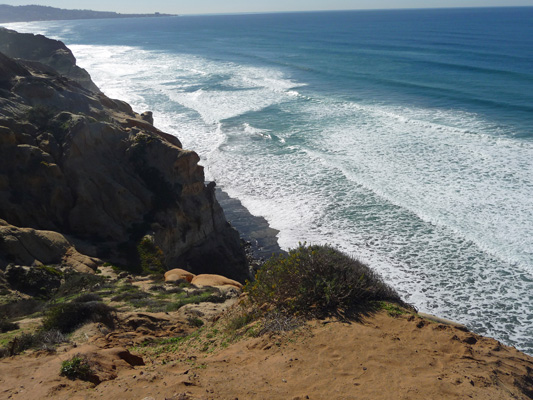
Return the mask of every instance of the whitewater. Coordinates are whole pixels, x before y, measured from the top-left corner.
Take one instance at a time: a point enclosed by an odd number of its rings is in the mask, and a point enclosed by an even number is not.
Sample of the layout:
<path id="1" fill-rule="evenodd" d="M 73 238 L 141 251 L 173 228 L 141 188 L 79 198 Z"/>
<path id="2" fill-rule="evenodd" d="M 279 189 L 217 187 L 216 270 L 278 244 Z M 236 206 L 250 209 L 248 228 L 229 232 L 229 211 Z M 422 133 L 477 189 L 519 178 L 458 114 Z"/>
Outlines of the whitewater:
<path id="1" fill-rule="evenodd" d="M 506 38 L 501 31 L 490 34 L 502 42 L 481 47 L 486 40 L 483 22 L 503 15 L 496 9 L 479 17 L 479 25 L 462 25 L 415 44 L 413 36 L 388 36 L 384 30 L 365 36 L 364 25 L 354 32 L 351 24 L 374 18 L 404 19 L 404 29 L 427 31 L 427 25 L 413 26 L 413 17 L 399 14 L 385 16 L 333 13 L 294 14 L 277 16 L 284 22 L 276 25 L 276 14 L 260 20 L 259 16 L 179 17 L 153 21 L 96 21 L 45 22 L 8 25 L 15 30 L 44 34 L 64 41 L 73 50 L 78 62 L 108 96 L 128 101 L 136 111 L 153 110 L 156 127 L 179 137 L 185 147 L 199 152 L 207 177 L 233 197 L 240 199 L 253 215 L 263 216 L 278 233 L 279 245 L 286 250 L 301 243 L 329 243 L 372 265 L 418 309 L 461 322 L 479 334 L 487 334 L 533 355 L 533 119 L 533 72 L 529 63 L 533 47 L 531 35 L 514 44 L 517 52 L 512 54 L 505 41 L 516 40 L 516 32 Z M 435 9 L 425 17 L 466 18 L 463 14 L 439 14 Z M 354 43 L 355 32 L 366 38 Z M 506 56 L 508 65 L 497 61 Z M 235 29 L 248 33 L 239 37 Z"/>

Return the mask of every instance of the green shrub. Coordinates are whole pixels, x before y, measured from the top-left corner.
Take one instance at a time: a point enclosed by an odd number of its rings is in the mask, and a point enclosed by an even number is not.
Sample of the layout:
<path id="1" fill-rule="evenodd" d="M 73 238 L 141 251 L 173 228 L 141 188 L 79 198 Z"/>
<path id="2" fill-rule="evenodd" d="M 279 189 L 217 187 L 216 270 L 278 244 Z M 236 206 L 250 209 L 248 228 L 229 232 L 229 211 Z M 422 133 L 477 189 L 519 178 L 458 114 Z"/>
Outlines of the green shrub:
<path id="1" fill-rule="evenodd" d="M 192 316 L 187 319 L 187 320 L 190 326 L 200 328 L 198 327 L 202 327 L 204 325 L 204 321 L 197 317 L 193 316 Z"/>
<path id="2" fill-rule="evenodd" d="M 142 270 L 144 274 L 163 274 L 166 270 L 164 262 L 164 257 L 163 253 L 160 248 L 156 246 L 154 242 L 150 239 L 146 237 L 147 238 L 142 239 L 138 245 L 137 250 Z"/>
<path id="3" fill-rule="evenodd" d="M 63 272 L 53 267 L 49 266 L 41 265 L 42 266 L 38 266 L 37 268 L 46 272 L 49 274 L 54 275 L 58 277 L 62 277 L 64 275 Z"/>
<path id="4" fill-rule="evenodd" d="M 174 295 L 169 302 L 161 302 L 150 307 L 150 312 L 159 312 L 163 311 L 168 312 L 176 311 L 187 304 L 197 304 L 205 302 L 217 303 L 221 303 L 226 300 L 226 296 L 219 290 L 215 288 L 207 288 L 203 289 L 199 289 L 189 292 L 183 291 Z"/>
<path id="5" fill-rule="evenodd" d="M 60 371 L 60 375 L 68 378 L 72 380 L 77 379 L 86 380 L 90 380 L 93 373 L 91 367 L 87 358 L 79 354 L 77 354 L 70 359 L 62 362 Z"/>
<path id="6" fill-rule="evenodd" d="M 276 256 L 267 261 L 257 273 L 255 281 L 246 285 L 244 290 L 248 292 L 251 301 L 260 307 L 266 304 L 271 309 L 296 315 L 323 316 L 330 314 L 344 314 L 370 302 L 381 300 L 404 304 L 395 290 L 383 282 L 380 276 L 370 268 L 359 261 L 348 256 L 328 245 L 320 245 L 308 246 L 301 244 L 298 248 L 290 250 L 288 254 Z"/>
<path id="7" fill-rule="evenodd" d="M 233 333 L 239 330 L 255 320 L 258 316 L 253 313 L 245 313 L 234 316 L 230 319 L 227 324 L 226 327 L 227 330 Z"/>
<path id="8" fill-rule="evenodd" d="M 166 290 L 165 286 L 161 285 L 153 285 L 149 287 L 149 290 L 152 291 L 160 292 L 165 293 L 166 291 Z"/>
<path id="9" fill-rule="evenodd" d="M 61 304 L 49 310 L 43 320 L 43 328 L 46 330 L 56 329 L 63 333 L 70 333 L 85 323 L 90 322 L 101 322 L 110 327 L 114 327 L 114 321 L 115 309 L 101 302 L 92 301 L 90 302 L 74 302 Z"/>
<path id="10" fill-rule="evenodd" d="M 10 321 L 9 321 L 6 319 L 0 318 L 0 333 L 3 333 L 15 330 L 19 328 L 19 325 Z"/>

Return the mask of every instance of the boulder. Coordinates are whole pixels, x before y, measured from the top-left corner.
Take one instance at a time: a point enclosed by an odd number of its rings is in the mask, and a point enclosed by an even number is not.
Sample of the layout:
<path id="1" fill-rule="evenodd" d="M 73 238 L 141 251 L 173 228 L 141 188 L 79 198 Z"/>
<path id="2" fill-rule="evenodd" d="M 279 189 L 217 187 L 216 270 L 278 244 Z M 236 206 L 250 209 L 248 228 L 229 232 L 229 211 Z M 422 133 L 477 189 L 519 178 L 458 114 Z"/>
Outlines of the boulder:
<path id="1" fill-rule="evenodd" d="M 141 114 L 141 118 L 142 120 L 147 122 L 152 125 L 154 124 L 153 114 L 151 111 L 147 111 Z"/>
<path id="2" fill-rule="evenodd" d="M 165 282 L 171 282 L 181 280 L 186 280 L 187 282 L 191 282 L 196 275 L 182 269 L 177 268 L 168 271 L 164 273 Z"/>
<path id="3" fill-rule="evenodd" d="M 236 281 L 225 277 L 220 275 L 212 274 L 201 274 L 196 276 L 192 279 L 191 283 L 198 286 L 233 286 L 239 289 L 242 289 L 243 285 Z"/>
<path id="4" fill-rule="evenodd" d="M 88 273 L 93 273 L 101 262 L 99 259 L 93 258 L 80 253 L 76 249 L 72 243 L 63 235 L 57 232 L 40 230 L 36 230 L 31 228 L 19 228 L 9 224 L 5 221 L 0 219 L 0 253 L 2 256 L 0 259 L 0 269 L 5 269 L 8 263 L 26 266 L 59 265 L 71 268 L 79 272 Z"/>

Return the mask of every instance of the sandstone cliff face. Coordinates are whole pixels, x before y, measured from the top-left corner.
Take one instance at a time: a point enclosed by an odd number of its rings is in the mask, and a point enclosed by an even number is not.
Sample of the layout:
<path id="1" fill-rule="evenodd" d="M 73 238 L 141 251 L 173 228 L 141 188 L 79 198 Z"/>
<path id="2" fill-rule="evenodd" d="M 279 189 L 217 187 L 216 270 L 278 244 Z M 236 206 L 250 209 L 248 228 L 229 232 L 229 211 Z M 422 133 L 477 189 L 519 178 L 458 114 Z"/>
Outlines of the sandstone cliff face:
<path id="1" fill-rule="evenodd" d="M 246 276 L 246 261 L 238 234 L 227 222 L 214 196 L 214 184 L 205 185 L 203 168 L 198 165 L 199 158 L 196 153 L 182 149 L 179 140 L 156 129 L 151 123 L 150 112 L 139 116 L 125 103 L 108 98 L 100 92 L 91 91 L 37 63 L 27 63 L 12 59 L 0 53 L 0 219 L 4 220 L 0 227 L 0 270 L 10 263 L 27 265 L 45 263 L 52 259 L 68 265 L 68 252 L 75 252 L 88 257 L 77 262 L 92 268 L 96 257 L 103 260 L 127 265 L 136 263 L 136 245 L 147 234 L 162 251 L 165 263 L 169 268 L 184 267 L 196 273 L 219 273 L 242 281 Z M 57 250 L 54 255 L 44 259 L 35 252 L 21 250 L 21 237 L 34 246 L 48 246 Z M 43 237 L 51 237 L 50 231 L 58 233 L 54 238 L 55 247 L 42 242 Z"/>

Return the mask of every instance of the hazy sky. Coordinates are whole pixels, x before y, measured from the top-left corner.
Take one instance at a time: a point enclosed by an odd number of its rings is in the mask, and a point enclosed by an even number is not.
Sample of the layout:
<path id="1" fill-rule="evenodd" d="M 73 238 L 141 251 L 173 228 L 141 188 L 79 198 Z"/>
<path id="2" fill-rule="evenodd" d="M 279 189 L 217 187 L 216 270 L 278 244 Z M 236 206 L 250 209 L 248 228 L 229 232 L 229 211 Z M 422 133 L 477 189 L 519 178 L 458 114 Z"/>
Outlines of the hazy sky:
<path id="1" fill-rule="evenodd" d="M 153 0 L 149 1 L 123 0 L 110 1 L 106 0 L 20 0 L 16 1 L 0 0 L 0 4 L 20 5 L 37 4 L 69 9 L 88 9 L 104 11 L 114 11 L 122 13 L 150 13 L 157 12 L 179 14 L 214 13 L 264 12 L 281 11 L 334 10 L 395 8 L 420 8 L 463 7 L 510 6 L 533 6 L 533 0 L 265 0 L 261 1 L 245 0 L 191 0 L 187 1 L 173 0 Z"/>

